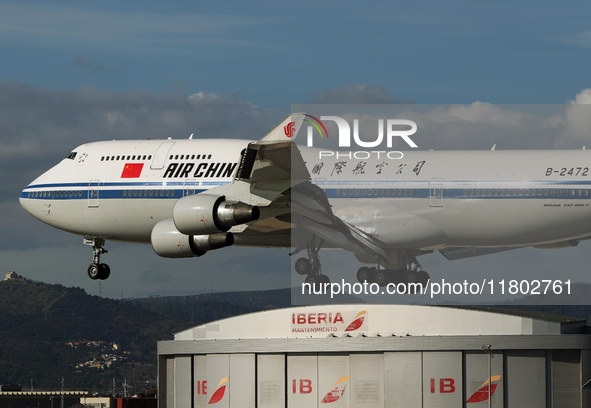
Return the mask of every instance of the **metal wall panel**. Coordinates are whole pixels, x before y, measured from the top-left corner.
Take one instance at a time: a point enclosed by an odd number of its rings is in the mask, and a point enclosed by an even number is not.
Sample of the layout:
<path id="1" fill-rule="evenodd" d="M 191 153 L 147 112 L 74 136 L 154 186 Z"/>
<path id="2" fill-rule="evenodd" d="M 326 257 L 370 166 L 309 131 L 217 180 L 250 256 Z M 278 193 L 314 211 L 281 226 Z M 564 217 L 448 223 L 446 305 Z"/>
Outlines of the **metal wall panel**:
<path id="1" fill-rule="evenodd" d="M 388 352 L 384 354 L 385 391 L 384 394 L 385 402 L 385 406 L 389 407 L 410 408 L 418 408 L 422 407 L 422 352 Z"/>
<path id="2" fill-rule="evenodd" d="M 462 352 L 423 352 L 423 406 L 426 408 L 456 408 L 462 406 Z"/>
<path id="3" fill-rule="evenodd" d="M 491 401 L 491 406 L 497 408 L 502 408 L 504 405 L 504 387 L 503 356 L 502 352 L 493 352 L 491 355 L 491 374 L 492 380 L 489 380 L 489 355 L 483 352 L 471 352 L 465 354 L 465 376 L 464 380 L 465 394 L 465 398 L 464 407 L 469 408 L 488 407 L 489 391 L 492 396 Z"/>
<path id="4" fill-rule="evenodd" d="M 582 390 L 582 406 L 587 407 L 591 406 L 591 383 L 587 384 L 587 382 L 591 381 L 591 350 L 581 350 L 581 381 L 582 385 L 588 384 Z"/>
<path id="5" fill-rule="evenodd" d="M 317 354 L 312 355 L 288 355 L 287 360 L 287 381 L 288 403 L 288 408 L 317 408 L 319 402 L 318 397 Z"/>
<path id="6" fill-rule="evenodd" d="M 255 354 L 234 354 L 230 356 L 230 374 L 229 379 L 230 403 L 231 407 L 238 408 L 254 408 L 256 404 L 255 388 L 256 390 L 255 358 Z"/>
<path id="7" fill-rule="evenodd" d="M 552 408 L 572 408 L 581 407 L 582 400 L 581 379 L 581 365 L 580 356 L 581 354 L 579 350 L 552 350 L 552 363 L 551 367 L 552 373 Z"/>
<path id="8" fill-rule="evenodd" d="M 281 354 L 269 355 L 263 354 L 257 356 L 257 406 L 263 408 L 284 408 L 286 404 L 285 389 L 286 389 L 285 378 L 285 355 Z"/>
<path id="9" fill-rule="evenodd" d="M 165 407 L 168 408 L 174 407 L 174 365 L 175 365 L 174 361 L 174 357 L 170 357 L 172 358 L 167 358 L 165 363 L 166 365 L 165 369 L 166 371 L 166 382 L 165 380 L 166 394 Z"/>
<path id="10" fill-rule="evenodd" d="M 506 357 L 507 391 L 506 389 L 508 407 L 531 408 L 535 408 L 546 407 L 546 370 L 545 351 L 539 350 L 530 351 L 524 350 L 519 351 L 508 351 L 505 353 Z"/>
<path id="11" fill-rule="evenodd" d="M 194 408 L 202 408 L 207 407 L 208 403 L 207 394 L 208 394 L 207 371 L 207 355 L 194 355 L 193 360 L 193 366 Z"/>
<path id="12" fill-rule="evenodd" d="M 384 408 L 384 356 L 382 353 L 378 354 L 371 354 L 351 354 L 349 361 L 351 391 L 350 393 L 351 407 L 380 408 Z"/>
<path id="13" fill-rule="evenodd" d="M 349 407 L 350 396 L 349 355 L 341 355 L 335 354 L 333 355 L 318 355 L 318 395 L 319 405 L 330 403 L 330 408 L 336 408 Z"/>
<path id="14" fill-rule="evenodd" d="M 207 363 L 207 395 L 208 405 L 215 404 L 215 408 L 229 408 L 230 406 L 229 389 L 230 362 L 229 354 L 208 354 L 206 359 Z"/>
<path id="15" fill-rule="evenodd" d="M 185 408 L 191 406 L 191 356 L 180 356 L 175 358 L 174 365 L 174 395 L 175 393 L 174 404 L 174 408 Z"/>

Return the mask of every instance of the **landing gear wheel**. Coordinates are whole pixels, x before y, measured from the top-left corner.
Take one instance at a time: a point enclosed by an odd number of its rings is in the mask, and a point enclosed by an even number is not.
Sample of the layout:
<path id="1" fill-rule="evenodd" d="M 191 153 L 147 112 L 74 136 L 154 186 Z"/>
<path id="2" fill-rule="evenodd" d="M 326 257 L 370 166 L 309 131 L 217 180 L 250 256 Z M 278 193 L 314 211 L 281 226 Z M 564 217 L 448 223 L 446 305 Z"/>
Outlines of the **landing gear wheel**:
<path id="1" fill-rule="evenodd" d="M 320 277 L 324 275 L 308 275 L 305 279 L 305 283 L 306 283 L 310 284 L 314 293 L 319 294 L 321 293 L 321 282 Z"/>
<path id="2" fill-rule="evenodd" d="M 89 277 L 93 280 L 97 280 L 98 279 L 103 280 L 107 279 L 110 275 L 110 269 L 108 265 L 100 263 L 101 255 L 108 252 L 103 246 L 105 242 L 105 238 L 94 237 L 90 237 L 86 236 L 84 239 L 84 244 L 92 246 L 93 254 L 93 260 L 88 268 L 87 272 Z"/>
<path id="3" fill-rule="evenodd" d="M 95 263 L 92 263 L 88 268 L 87 272 L 90 279 L 95 280 L 99 279 L 101 275 L 101 269 L 99 265 Z"/>
<path id="4" fill-rule="evenodd" d="M 419 284 L 422 288 L 423 292 L 426 288 L 427 283 L 430 278 L 429 274 L 425 271 L 419 270 L 421 271 L 414 271 L 409 273 L 408 276 L 408 280 L 407 278 L 408 283 L 414 283 Z M 416 293 L 415 288 L 416 290 L 416 286 L 412 289 L 409 285 L 409 293 L 413 294 Z"/>
<path id="5" fill-rule="evenodd" d="M 368 267 L 362 267 L 358 269 L 357 274 L 357 279 L 359 283 L 369 282 L 371 274 L 371 269 Z"/>
<path id="6" fill-rule="evenodd" d="M 385 286 L 389 283 L 390 277 L 386 270 L 382 269 L 376 271 L 374 278 L 375 282 L 381 287 Z"/>
<path id="7" fill-rule="evenodd" d="M 425 271 L 422 270 L 417 273 L 418 275 L 418 282 L 421 283 L 422 286 L 425 287 L 430 279 L 430 275 Z"/>
<path id="8" fill-rule="evenodd" d="M 407 281 L 407 275 L 406 271 L 400 270 L 393 270 L 391 273 L 391 282 L 397 285 L 401 283 L 406 283 Z"/>
<path id="9" fill-rule="evenodd" d="M 330 278 L 326 275 L 318 275 L 320 283 L 325 284 L 330 284 Z"/>
<path id="10" fill-rule="evenodd" d="M 106 280 L 110 275 L 110 267 L 106 264 L 100 264 L 99 267 L 100 271 L 99 278 L 101 280 Z"/>
<path id="11" fill-rule="evenodd" d="M 310 260 L 307 258 L 302 257 L 302 258 L 297 259 L 295 263 L 295 271 L 300 275 L 307 275 L 311 272 L 312 268 Z"/>

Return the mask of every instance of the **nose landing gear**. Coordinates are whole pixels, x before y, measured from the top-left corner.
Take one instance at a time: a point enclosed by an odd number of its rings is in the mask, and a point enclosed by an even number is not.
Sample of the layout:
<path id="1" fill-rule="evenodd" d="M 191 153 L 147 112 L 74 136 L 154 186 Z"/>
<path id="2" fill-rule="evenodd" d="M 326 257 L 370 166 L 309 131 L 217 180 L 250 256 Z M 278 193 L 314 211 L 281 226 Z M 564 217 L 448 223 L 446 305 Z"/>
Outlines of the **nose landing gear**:
<path id="1" fill-rule="evenodd" d="M 84 237 L 84 244 L 92 246 L 93 252 L 93 262 L 89 266 L 87 272 L 89 277 L 94 280 L 103 280 L 107 279 L 110 275 L 110 267 L 106 264 L 100 262 L 100 256 L 108 252 L 107 250 L 103 248 L 105 241 L 103 238 L 91 237 Z"/>

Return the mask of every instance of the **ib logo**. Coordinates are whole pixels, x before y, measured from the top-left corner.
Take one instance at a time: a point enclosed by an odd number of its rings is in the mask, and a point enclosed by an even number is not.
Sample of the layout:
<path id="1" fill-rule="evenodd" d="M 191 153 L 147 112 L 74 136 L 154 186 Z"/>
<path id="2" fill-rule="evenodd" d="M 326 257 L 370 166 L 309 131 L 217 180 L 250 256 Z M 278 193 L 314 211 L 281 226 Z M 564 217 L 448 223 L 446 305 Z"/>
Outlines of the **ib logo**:
<path id="1" fill-rule="evenodd" d="M 338 401 L 344 394 L 349 380 L 349 376 L 344 376 L 339 379 L 332 388 L 325 396 L 321 401 L 322 404 L 332 403 Z"/>
<path id="2" fill-rule="evenodd" d="M 367 312 L 365 311 L 360 311 L 362 312 L 358 313 L 354 320 L 349 324 L 345 331 L 346 332 L 354 331 L 360 328 L 363 324 Z"/>
<path id="3" fill-rule="evenodd" d="M 226 389 L 226 385 L 228 381 L 228 377 L 224 377 L 220 382 L 217 387 L 215 391 L 209 401 L 208 404 L 215 404 L 222 400 L 225 394 Z"/>
<path id="4" fill-rule="evenodd" d="M 488 379 L 481 385 L 480 389 L 475 392 L 466 402 L 469 403 L 476 403 L 485 401 L 489 399 L 489 391 L 491 398 L 494 393 L 498 385 L 498 381 L 499 381 L 502 375 L 496 375 Z"/>
<path id="5" fill-rule="evenodd" d="M 372 141 L 365 141 L 360 139 L 359 132 L 359 120 L 354 118 L 352 129 L 350 124 L 344 118 L 337 116 L 320 116 L 320 119 L 305 113 L 303 120 L 309 124 L 307 131 L 307 146 L 312 148 L 314 131 L 315 130 L 319 133 L 321 138 L 328 137 L 327 131 L 323 121 L 329 120 L 336 123 L 338 130 L 338 143 L 339 147 L 351 147 L 352 139 L 356 145 L 362 148 L 373 148 L 377 147 L 383 143 L 385 137 L 388 148 L 392 148 L 394 137 L 400 137 L 412 148 L 418 147 L 410 137 L 417 131 L 417 125 L 414 121 L 402 119 L 378 119 L 378 135 L 376 139 Z M 294 137 L 295 122 L 290 122 L 284 129 L 285 135 L 290 138 Z"/>

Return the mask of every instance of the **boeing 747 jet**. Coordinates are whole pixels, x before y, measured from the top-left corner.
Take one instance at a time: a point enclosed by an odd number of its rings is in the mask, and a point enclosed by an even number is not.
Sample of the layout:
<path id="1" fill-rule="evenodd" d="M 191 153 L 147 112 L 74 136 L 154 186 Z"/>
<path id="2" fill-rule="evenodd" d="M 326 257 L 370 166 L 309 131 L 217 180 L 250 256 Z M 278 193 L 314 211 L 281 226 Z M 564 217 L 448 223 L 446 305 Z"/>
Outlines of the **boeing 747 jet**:
<path id="1" fill-rule="evenodd" d="M 357 272 L 358 280 L 385 284 L 392 282 L 426 282 L 429 278 L 416 257 L 438 250 L 450 260 L 521 247 L 553 248 L 574 246 L 591 236 L 591 153 L 585 150 L 535 151 L 406 151 L 394 156 L 382 151 L 362 155 L 295 145 L 293 140 L 308 115 L 292 114 L 258 142 L 212 139 L 103 141 L 81 145 L 26 187 L 19 196 L 22 207 L 36 218 L 53 227 L 81 236 L 94 251 L 87 275 L 93 279 L 107 279 L 111 269 L 100 260 L 107 240 L 150 244 L 158 255 L 171 258 L 197 257 L 230 245 L 291 248 L 293 253 L 304 252 L 308 255 L 295 261 L 295 269 L 310 282 L 328 282 L 329 278 L 322 272 L 318 250 L 324 248 L 342 248 L 354 253 L 363 266 Z"/>

